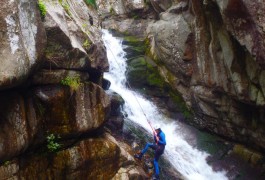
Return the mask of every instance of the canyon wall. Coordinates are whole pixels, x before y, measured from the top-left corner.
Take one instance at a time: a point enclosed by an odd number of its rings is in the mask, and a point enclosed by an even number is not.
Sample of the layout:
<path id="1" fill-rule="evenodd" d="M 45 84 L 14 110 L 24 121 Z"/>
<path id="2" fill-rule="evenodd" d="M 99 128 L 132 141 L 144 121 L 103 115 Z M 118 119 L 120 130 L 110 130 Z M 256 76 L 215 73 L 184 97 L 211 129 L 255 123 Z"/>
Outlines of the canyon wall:
<path id="1" fill-rule="evenodd" d="M 128 153 L 131 149 L 127 145 L 117 141 L 103 128 L 111 114 L 111 101 L 110 97 L 103 88 L 103 73 L 108 71 L 109 66 L 105 47 L 102 40 L 100 21 L 95 7 L 80 0 L 49 0 L 41 1 L 29 0 L 13 1 L 5 0 L 0 2 L 0 19 L 1 37 L 0 57 L 1 61 L 0 74 L 0 130 L 0 179 L 95 179 L 128 178 L 133 177 L 144 179 L 145 175 L 141 167 L 137 166 L 132 156 Z"/>
<path id="2" fill-rule="evenodd" d="M 153 59 L 160 74 L 173 90 L 179 93 L 189 109 L 194 114 L 194 118 L 189 118 L 189 123 L 193 124 L 200 128 L 247 145 L 260 151 L 265 150 L 264 131 L 265 123 L 264 119 L 265 101 L 264 96 L 265 92 L 264 53 L 265 20 L 261 13 L 265 10 L 264 2 L 258 1 L 234 0 L 217 1 L 210 0 L 146 1 L 134 8 L 129 9 L 125 6 L 126 0 L 104 5 L 103 7 L 105 11 L 101 18 L 106 19 L 102 24 L 107 28 L 111 28 L 123 33 L 137 36 L 141 38 L 147 37 L 149 41 L 149 51 L 148 55 Z M 99 4 L 104 4 L 104 1 L 99 1 Z M 144 15 L 135 16 L 136 13 Z"/>

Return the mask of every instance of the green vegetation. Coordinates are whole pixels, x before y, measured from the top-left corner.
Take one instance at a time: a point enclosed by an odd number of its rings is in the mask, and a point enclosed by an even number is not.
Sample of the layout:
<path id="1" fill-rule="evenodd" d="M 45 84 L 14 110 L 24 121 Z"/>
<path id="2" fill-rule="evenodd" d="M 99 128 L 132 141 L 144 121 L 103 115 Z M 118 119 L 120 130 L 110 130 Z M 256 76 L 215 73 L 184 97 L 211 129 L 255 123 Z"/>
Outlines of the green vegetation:
<path id="1" fill-rule="evenodd" d="M 44 19 L 47 12 L 46 6 L 45 5 L 42 0 L 38 0 L 38 5 L 41 15 L 42 19 L 43 17 Z"/>
<path id="2" fill-rule="evenodd" d="M 8 166 L 10 164 L 10 160 L 9 162 L 8 160 L 3 163 L 4 166 Z"/>
<path id="3" fill-rule="evenodd" d="M 90 41 L 89 41 L 87 38 L 83 44 L 83 46 L 87 51 L 91 45 Z"/>
<path id="4" fill-rule="evenodd" d="M 72 90 L 76 90 L 80 87 L 81 83 L 80 78 L 79 76 L 70 77 L 72 76 L 67 76 L 65 79 L 61 80 L 61 84 L 69 86 L 71 89 Z"/>
<path id="5" fill-rule="evenodd" d="M 70 12 L 70 7 L 68 3 L 64 0 L 59 0 L 59 2 L 66 12 L 70 17 L 72 16 Z"/>
<path id="6" fill-rule="evenodd" d="M 85 2 L 88 6 L 92 6 L 93 8 L 97 9 L 96 0 L 85 0 Z"/>
<path id="7" fill-rule="evenodd" d="M 231 146 L 231 145 L 225 143 L 223 140 L 216 136 L 212 134 L 207 133 L 200 131 L 198 131 L 197 136 L 197 145 L 198 149 L 205 151 L 210 154 L 214 156 L 217 156 L 218 158 L 222 158 L 223 154 L 224 155 L 230 150 Z"/>
<path id="8" fill-rule="evenodd" d="M 164 78 L 160 74 L 158 67 L 160 66 L 164 66 L 158 58 L 153 56 L 151 52 L 150 47 L 151 47 L 149 39 L 139 39 L 133 36 L 125 36 L 123 40 L 126 45 L 130 47 L 130 55 L 127 62 L 129 66 L 129 70 L 127 74 L 129 80 L 131 84 L 137 88 L 141 88 L 147 85 L 147 90 L 143 89 L 140 90 L 142 93 L 151 93 L 148 89 L 152 89 L 152 93 L 159 92 L 163 94 L 169 94 L 170 97 L 182 113 L 186 120 L 190 120 L 193 116 L 193 112 L 187 106 L 185 102 L 179 93 L 171 87 L 170 83 L 174 81 L 174 76 L 170 72 L 166 72 L 167 80 L 170 82 L 166 82 Z M 144 90 L 145 92 L 141 91 Z"/>
<path id="9" fill-rule="evenodd" d="M 180 95 L 175 92 L 171 91 L 172 92 L 169 92 L 170 97 L 171 97 L 176 104 L 177 104 L 184 116 L 187 120 L 191 119 L 193 116 L 193 115 L 192 111 L 188 109 L 185 102 Z"/>
<path id="10" fill-rule="evenodd" d="M 55 141 L 59 139 L 58 135 L 57 138 L 54 134 L 50 134 L 46 137 L 47 141 L 47 147 L 49 151 L 50 152 L 54 152 L 58 151 L 61 147 L 61 145 Z"/>
<path id="11" fill-rule="evenodd" d="M 115 11 L 113 7 L 111 7 L 109 11 L 111 15 L 114 15 L 115 13 Z"/>

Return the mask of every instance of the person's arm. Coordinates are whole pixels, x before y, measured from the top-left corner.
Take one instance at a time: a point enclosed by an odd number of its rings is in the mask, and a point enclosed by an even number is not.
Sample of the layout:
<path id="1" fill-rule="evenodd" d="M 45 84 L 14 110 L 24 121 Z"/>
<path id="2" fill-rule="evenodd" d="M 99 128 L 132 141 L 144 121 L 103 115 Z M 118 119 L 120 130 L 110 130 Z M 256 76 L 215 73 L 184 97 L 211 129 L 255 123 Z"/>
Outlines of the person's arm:
<path id="1" fill-rule="evenodd" d="M 157 144 L 159 140 L 159 138 L 156 132 L 154 131 L 153 130 L 153 135 L 155 143 Z"/>
<path id="2" fill-rule="evenodd" d="M 158 143 L 161 144 L 166 145 L 165 135 L 162 131 L 160 134 L 160 137 Z"/>

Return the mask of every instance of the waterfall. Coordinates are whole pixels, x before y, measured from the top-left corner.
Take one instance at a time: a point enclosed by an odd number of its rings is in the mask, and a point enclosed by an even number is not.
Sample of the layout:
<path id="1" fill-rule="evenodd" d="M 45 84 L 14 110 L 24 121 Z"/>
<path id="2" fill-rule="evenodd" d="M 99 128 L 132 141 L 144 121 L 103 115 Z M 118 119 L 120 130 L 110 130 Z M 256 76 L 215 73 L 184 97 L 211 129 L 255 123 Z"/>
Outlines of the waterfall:
<path id="1" fill-rule="evenodd" d="M 180 124 L 178 122 L 168 118 L 161 114 L 153 103 L 137 93 L 126 87 L 126 78 L 125 74 L 126 70 L 126 64 L 125 53 L 122 47 L 122 40 L 114 37 L 106 30 L 103 30 L 103 38 L 105 45 L 107 48 L 107 54 L 110 65 L 110 71 L 103 76 L 110 81 L 111 85 L 110 89 L 120 94 L 125 101 L 124 109 L 128 115 L 128 119 L 138 124 L 144 128 L 150 133 L 152 133 L 149 125 L 146 120 L 146 116 L 153 126 L 159 126 L 165 134 L 167 143 L 164 155 L 163 155 L 171 164 L 177 170 L 186 178 L 192 180 L 224 180 L 228 179 L 224 171 L 215 172 L 210 165 L 207 164 L 206 159 L 209 155 L 205 152 L 200 151 L 191 146 L 185 139 L 183 135 L 183 131 Z"/>

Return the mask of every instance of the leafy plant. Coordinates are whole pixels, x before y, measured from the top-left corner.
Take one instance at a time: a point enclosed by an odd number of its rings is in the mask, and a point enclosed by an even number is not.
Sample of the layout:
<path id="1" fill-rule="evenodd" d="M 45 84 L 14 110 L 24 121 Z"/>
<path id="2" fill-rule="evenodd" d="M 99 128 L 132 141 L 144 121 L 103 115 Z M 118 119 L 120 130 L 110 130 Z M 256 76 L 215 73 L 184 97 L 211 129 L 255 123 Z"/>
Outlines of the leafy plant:
<path id="1" fill-rule="evenodd" d="M 54 152 L 58 151 L 61 147 L 61 145 L 55 141 L 60 137 L 56 137 L 54 134 L 50 134 L 46 137 L 47 141 L 47 147 L 50 152 Z"/>
<path id="2" fill-rule="evenodd" d="M 89 49 L 89 48 L 91 44 L 89 41 L 89 40 L 86 39 L 84 43 L 83 42 L 83 46 L 85 49 Z"/>
<path id="3" fill-rule="evenodd" d="M 42 0 L 38 0 L 38 5 L 41 15 L 42 18 L 44 18 L 47 12 L 46 6 L 45 5 Z"/>
<path id="4" fill-rule="evenodd" d="M 96 9 L 97 9 L 96 0 L 85 0 L 86 4 L 89 6 L 91 6 L 95 8 Z"/>
<path id="5" fill-rule="evenodd" d="M 70 77 L 72 76 L 67 76 L 65 79 L 61 80 L 61 84 L 65 85 L 70 86 L 71 90 L 77 90 L 81 84 L 80 79 L 80 77 L 78 76 Z"/>

